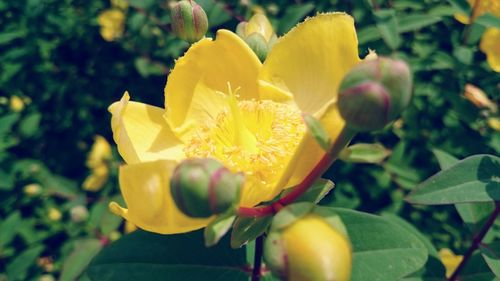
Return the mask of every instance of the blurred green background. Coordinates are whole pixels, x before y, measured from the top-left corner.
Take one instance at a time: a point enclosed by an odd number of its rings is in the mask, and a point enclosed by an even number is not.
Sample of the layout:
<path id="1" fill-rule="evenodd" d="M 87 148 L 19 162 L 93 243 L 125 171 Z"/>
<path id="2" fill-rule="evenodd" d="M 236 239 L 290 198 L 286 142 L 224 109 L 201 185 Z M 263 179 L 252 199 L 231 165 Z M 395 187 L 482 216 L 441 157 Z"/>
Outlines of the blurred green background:
<path id="1" fill-rule="evenodd" d="M 163 106 L 163 90 L 167 74 L 174 62 L 189 46 L 170 32 L 169 1 L 151 0 L 34 0 L 16 1 L 0 0 L 0 280 L 77 280 L 92 257 L 105 245 L 118 238 L 130 228 L 106 209 L 109 200 L 120 200 L 116 174 L 121 161 L 113 144 L 107 107 L 128 90 L 135 100 L 159 106 Z M 498 154 L 500 143 L 498 108 L 500 77 L 488 64 L 479 44 L 486 27 L 499 25 L 491 16 L 466 26 L 455 19 L 455 13 L 471 13 L 466 1 L 409 0 L 253 1 L 248 0 L 232 1 L 199 0 L 209 17 L 211 37 L 218 28 L 234 30 L 239 21 L 248 20 L 254 11 L 265 12 L 280 36 L 304 18 L 318 12 L 346 11 L 355 18 L 361 58 L 371 49 L 379 54 L 405 59 L 414 71 L 415 86 L 413 103 L 401 118 L 383 131 L 356 136 L 353 143 L 382 143 L 377 152 L 389 156 L 373 164 L 338 161 L 326 174 L 336 183 L 336 189 L 322 203 L 375 213 L 388 212 L 400 215 L 428 235 L 438 248 L 450 248 L 461 254 L 467 246 L 471 237 L 452 206 L 432 207 L 411 206 L 402 200 L 414 186 L 439 170 L 433 149 L 443 150 L 459 158 L 480 153 Z M 476 95 L 463 95 L 468 82 L 483 90 L 489 102 L 478 103 Z"/>

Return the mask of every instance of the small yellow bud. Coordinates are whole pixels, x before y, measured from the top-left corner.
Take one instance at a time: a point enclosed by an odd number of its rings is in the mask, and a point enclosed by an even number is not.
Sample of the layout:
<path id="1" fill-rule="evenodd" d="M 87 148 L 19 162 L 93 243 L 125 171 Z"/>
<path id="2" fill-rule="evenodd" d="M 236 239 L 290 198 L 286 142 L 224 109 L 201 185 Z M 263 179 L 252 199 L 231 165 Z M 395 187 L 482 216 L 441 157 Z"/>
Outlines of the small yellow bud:
<path id="1" fill-rule="evenodd" d="M 108 181 L 109 175 L 109 168 L 106 164 L 102 164 L 92 169 L 92 173 L 86 178 L 82 185 L 83 189 L 89 191 L 95 192 L 100 190 L 106 183 Z"/>
<path id="2" fill-rule="evenodd" d="M 113 231 L 109 234 L 109 238 L 111 241 L 115 241 L 119 239 L 120 237 L 121 239 L 121 233 L 117 231 Z"/>
<path id="3" fill-rule="evenodd" d="M 85 206 L 81 205 L 77 205 L 70 209 L 70 216 L 72 221 L 78 223 L 86 221 L 89 216 L 89 214 L 88 210 Z"/>
<path id="4" fill-rule="evenodd" d="M 10 99 L 10 107 L 12 111 L 16 112 L 20 112 L 24 109 L 25 105 L 23 101 L 20 97 L 13 95 Z"/>
<path id="5" fill-rule="evenodd" d="M 345 236 L 340 233 L 320 216 L 312 214 L 304 216 L 278 232 L 272 232 L 265 241 L 264 256 L 266 263 L 273 272 L 276 275 L 291 281 L 306 281 L 310 280 L 321 281 L 327 281 L 331 280 L 342 281 L 348 281 L 351 275 L 352 259 L 352 252 L 350 244 Z"/>
<path id="6" fill-rule="evenodd" d="M 123 10 L 117 9 L 109 9 L 100 13 L 97 20 L 100 27 L 100 31 L 101 35 L 105 40 L 110 42 L 115 40 L 119 38 L 123 35 L 125 24 L 125 14 Z"/>
<path id="7" fill-rule="evenodd" d="M 24 189 L 23 188 L 25 194 L 29 196 L 33 196 L 37 195 L 41 192 L 41 188 L 42 189 L 40 185 L 35 183 L 33 183 L 25 186 Z"/>
<path id="8" fill-rule="evenodd" d="M 447 278 L 451 276 L 462 260 L 463 256 L 459 255 L 455 255 L 450 249 L 444 248 L 439 251 L 439 256 L 446 270 L 446 276 Z"/>
<path id="9" fill-rule="evenodd" d="M 50 208 L 48 212 L 48 218 L 53 221 L 57 221 L 61 220 L 62 216 L 61 212 L 58 209 L 54 208 Z"/>
<path id="10" fill-rule="evenodd" d="M 492 117 L 487 119 L 487 124 L 488 122 L 489 127 L 496 131 L 500 131 L 500 118 L 496 117 Z"/>
<path id="11" fill-rule="evenodd" d="M 94 138 L 94 142 L 89 153 L 86 164 L 88 168 L 95 168 L 99 166 L 103 163 L 111 159 L 112 157 L 111 147 L 105 138 L 97 134 Z"/>
<path id="12" fill-rule="evenodd" d="M 1 96 L 0 97 L 0 105 L 7 105 L 9 103 L 9 99 L 7 97 Z"/>

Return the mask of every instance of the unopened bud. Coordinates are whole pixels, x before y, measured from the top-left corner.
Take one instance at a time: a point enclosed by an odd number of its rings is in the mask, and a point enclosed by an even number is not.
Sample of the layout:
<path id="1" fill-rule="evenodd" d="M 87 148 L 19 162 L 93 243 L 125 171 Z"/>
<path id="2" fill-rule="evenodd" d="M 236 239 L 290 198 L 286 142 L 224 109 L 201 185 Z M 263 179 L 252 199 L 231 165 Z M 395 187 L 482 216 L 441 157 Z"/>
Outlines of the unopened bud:
<path id="1" fill-rule="evenodd" d="M 344 78 L 340 85 L 338 101 L 339 109 L 340 113 L 350 128 L 360 131 L 367 131 L 381 129 L 390 122 L 396 119 L 400 114 L 408 105 L 410 101 L 412 93 L 412 81 L 410 71 L 406 63 L 400 60 L 379 57 L 379 58 L 364 61 L 355 66 Z"/>
<path id="2" fill-rule="evenodd" d="M 264 61 L 268 53 L 276 41 L 277 37 L 275 33 L 271 24 L 268 19 L 264 14 L 260 13 L 256 13 L 248 22 L 241 22 L 236 28 L 236 32 L 247 44 L 251 48 L 261 61 Z"/>
<path id="3" fill-rule="evenodd" d="M 241 188 L 243 184 L 243 174 L 233 173 L 216 160 L 209 158 L 196 158 L 186 160 L 179 164 L 174 171 L 170 182 L 171 192 L 173 198 L 177 206 L 182 212 L 191 217 L 203 218 L 224 212 L 239 201 Z"/>
<path id="4" fill-rule="evenodd" d="M 57 221 L 61 220 L 62 216 L 61 212 L 58 209 L 54 208 L 50 208 L 48 212 L 48 218 L 53 221 Z"/>
<path id="5" fill-rule="evenodd" d="M 208 21 L 207 16 L 203 8 L 194 1 L 188 0 L 184 0 L 175 4 L 171 10 L 171 20 L 172 28 L 178 37 L 190 43 L 194 43 L 204 37 L 208 29 Z"/>
<path id="6" fill-rule="evenodd" d="M 31 183 L 33 184 L 29 184 L 24 187 L 24 193 L 29 196 L 34 196 L 38 195 L 41 191 L 42 189 L 40 185 L 35 183 Z"/>
<path id="7" fill-rule="evenodd" d="M 72 221 L 76 223 L 78 223 L 86 221 L 89 215 L 88 209 L 84 206 L 82 205 L 78 205 L 70 209 L 70 216 Z"/>
<path id="8" fill-rule="evenodd" d="M 345 236 L 338 231 L 320 216 L 314 214 L 310 214 L 297 220 L 283 229 L 278 231 L 274 231 L 270 233 L 266 240 L 264 248 L 264 258 L 267 265 L 275 275 L 287 280 L 293 281 L 298 280 L 309 280 L 326 281 L 330 280 L 343 281 L 348 281 L 351 275 L 352 259 L 352 252 L 350 244 Z"/>

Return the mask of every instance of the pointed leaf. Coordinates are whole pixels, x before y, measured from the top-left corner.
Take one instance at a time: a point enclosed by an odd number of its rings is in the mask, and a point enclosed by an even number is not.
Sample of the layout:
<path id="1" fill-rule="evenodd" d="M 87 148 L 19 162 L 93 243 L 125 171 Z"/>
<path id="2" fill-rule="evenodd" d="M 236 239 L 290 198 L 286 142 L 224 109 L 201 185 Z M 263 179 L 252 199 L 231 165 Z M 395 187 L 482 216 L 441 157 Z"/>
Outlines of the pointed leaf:
<path id="1" fill-rule="evenodd" d="M 335 185 L 332 181 L 325 179 L 320 178 L 316 180 L 312 186 L 304 193 L 297 198 L 294 202 L 309 202 L 318 203 L 333 189 Z M 288 189 L 280 196 L 283 197 L 294 189 Z"/>
<path id="2" fill-rule="evenodd" d="M 344 161 L 348 162 L 357 163 L 380 163 L 386 158 L 390 155 L 391 151 L 384 147 L 382 144 L 378 143 L 371 144 L 367 143 L 359 143 L 350 146 L 346 148 L 340 153 L 339 158 Z"/>
<path id="3" fill-rule="evenodd" d="M 62 270 L 61 274 L 60 281 L 69 281 L 76 280 L 84 271 L 94 256 L 101 250 L 102 246 L 101 242 L 96 239 L 88 239 L 84 240 L 77 241 L 74 249 L 72 253 L 65 259 Z"/>
<path id="4" fill-rule="evenodd" d="M 480 246 L 480 250 L 485 261 L 495 275 L 499 278 L 500 278 L 500 241 L 496 241 L 488 245 Z"/>
<path id="5" fill-rule="evenodd" d="M 259 236 L 266 231 L 270 224 L 272 220 L 273 216 L 257 217 L 245 217 L 241 216 L 236 219 L 234 224 L 233 229 L 231 236 L 231 248 L 239 248 L 244 245 L 250 241 L 255 240 Z"/>
<path id="6" fill-rule="evenodd" d="M 233 223 L 236 218 L 236 213 L 234 209 L 232 209 L 220 215 L 208 224 L 204 231 L 205 245 L 208 247 L 210 247 L 217 244 L 222 237 L 227 233 L 233 224 Z"/>
<path id="7" fill-rule="evenodd" d="M 244 249 L 233 250 L 229 248 L 227 239 L 223 239 L 218 245 L 207 249 L 204 245 L 203 231 L 197 231 L 173 235 L 162 235 L 151 233 L 141 230 L 137 230 L 125 236 L 108 247 L 103 249 L 99 255 L 93 260 L 86 272 L 92 281 L 110 281 L 143 280 L 154 281 L 167 280 L 171 281 L 190 280 L 247 280 L 249 276 L 242 270 L 246 265 Z"/>
<path id="8" fill-rule="evenodd" d="M 461 161 L 449 168 L 438 173 L 422 183 L 408 196 L 407 201 L 413 204 L 424 204 L 429 205 L 448 204 L 472 202 L 486 202 L 494 200 L 500 200 L 500 158 L 490 155 L 476 155 L 467 158 Z"/>

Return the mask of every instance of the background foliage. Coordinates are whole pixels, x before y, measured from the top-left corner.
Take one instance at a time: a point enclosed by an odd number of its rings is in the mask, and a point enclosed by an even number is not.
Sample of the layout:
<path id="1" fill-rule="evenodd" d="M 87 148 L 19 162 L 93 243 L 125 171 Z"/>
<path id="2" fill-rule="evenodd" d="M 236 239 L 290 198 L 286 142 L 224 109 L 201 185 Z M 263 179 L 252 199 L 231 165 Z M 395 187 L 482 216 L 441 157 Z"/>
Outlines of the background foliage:
<path id="1" fill-rule="evenodd" d="M 121 236 L 125 229 L 121 220 L 108 212 L 107 203 L 119 193 L 116 177 L 116 168 L 121 161 L 117 153 L 105 163 L 109 168 L 109 181 L 98 191 L 83 190 L 82 184 L 91 171 L 86 165 L 86 159 L 96 133 L 112 142 L 107 106 L 120 98 L 124 90 L 128 90 L 137 100 L 161 106 L 166 75 L 176 59 L 189 45 L 175 38 L 169 31 L 169 2 L 154 0 L 129 0 L 128 8 L 124 9 L 125 23 L 123 35 L 110 43 L 101 37 L 97 16 L 112 5 L 108 1 L 48 0 L 0 1 L 0 280 L 74 280 L 79 278 L 89 261 L 105 245 Z M 498 103 L 500 84 L 500 76 L 492 71 L 478 45 L 485 24 L 463 25 L 452 16 L 465 6 L 463 1 L 411 0 L 383 1 L 233 1 L 199 0 L 209 16 L 211 36 L 219 28 L 234 29 L 239 20 L 248 19 L 254 10 L 265 10 L 280 36 L 306 16 L 328 11 L 346 11 L 355 17 L 358 34 L 360 55 L 365 56 L 371 48 L 379 54 L 401 58 L 409 62 L 414 73 L 415 87 L 413 102 L 402 118 L 381 132 L 359 135 L 353 143 L 383 143 L 382 154 L 388 158 L 373 164 L 356 164 L 339 161 L 326 173 L 336 184 L 335 190 L 321 204 L 351 208 L 373 213 L 390 213 L 404 218 L 429 237 L 437 248 L 450 248 L 459 253 L 467 247 L 471 235 L 452 206 L 422 207 L 409 205 L 403 199 L 415 185 L 440 170 L 432 150 L 439 149 L 460 158 L 479 153 L 497 154 L 500 149 L 500 133 L 488 125 L 495 113 L 478 107 L 463 97 L 465 83 L 471 83 L 479 87 Z M 500 236 L 498 224 L 492 235 Z"/>

